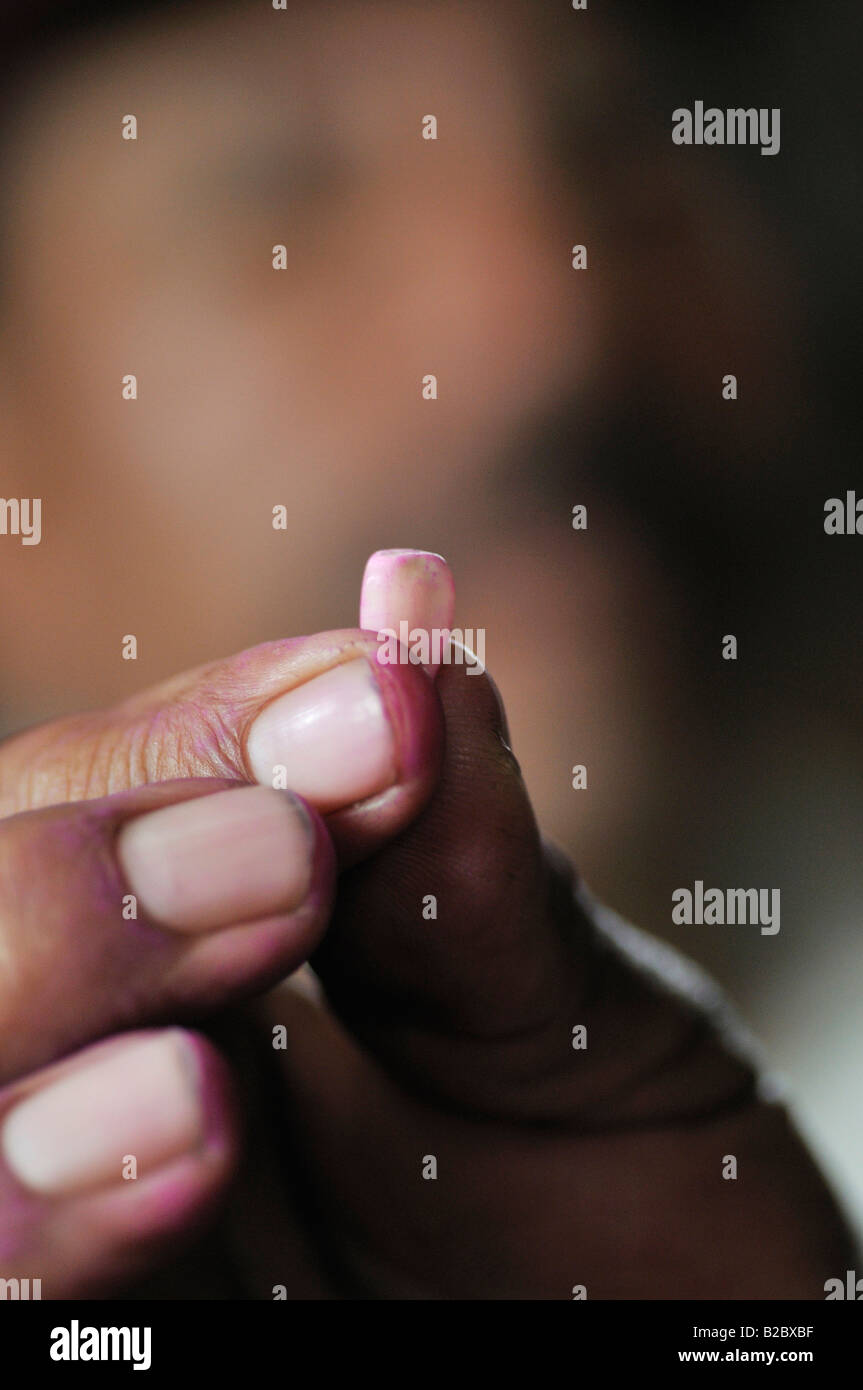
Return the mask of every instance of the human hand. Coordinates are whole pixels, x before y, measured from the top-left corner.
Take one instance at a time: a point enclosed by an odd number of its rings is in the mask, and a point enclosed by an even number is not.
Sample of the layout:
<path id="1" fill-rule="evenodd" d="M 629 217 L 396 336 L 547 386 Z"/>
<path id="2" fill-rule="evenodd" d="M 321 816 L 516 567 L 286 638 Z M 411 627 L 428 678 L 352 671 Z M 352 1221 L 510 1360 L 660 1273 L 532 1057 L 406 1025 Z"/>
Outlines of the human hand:
<path id="1" fill-rule="evenodd" d="M 47 1076 L 31 1070 L 115 1030 L 219 1010 L 287 973 L 310 952 L 327 992 L 327 1006 L 281 990 L 263 1003 L 257 1017 L 285 1031 L 277 1088 L 269 1092 L 266 1224 L 231 1220 L 230 1240 L 256 1294 L 284 1285 L 288 1296 L 564 1297 L 583 1287 L 589 1297 L 816 1297 L 846 1255 L 846 1235 L 826 1189 L 780 1108 L 760 1096 L 718 1002 L 701 979 L 592 904 L 558 853 L 541 842 L 490 680 L 446 665 L 434 685 L 412 666 L 372 667 L 384 690 L 387 739 L 374 745 L 375 702 L 362 682 L 343 703 L 336 722 L 369 737 L 336 744 L 306 724 L 294 746 L 248 735 L 257 714 L 283 692 L 363 651 L 363 671 L 375 644 L 358 633 L 340 633 L 255 649 L 102 716 L 86 716 L 25 735 L 3 748 L 4 810 L 114 791 L 112 798 L 11 817 L 0 826 L 11 869 L 10 991 L 0 1008 L 5 1116 Z M 113 1084 L 152 1097 L 152 1118 L 123 1116 L 98 1188 L 35 1194 L 6 1170 L 5 1249 L 46 1282 L 47 1294 L 88 1291 L 162 1262 L 179 1234 L 194 1231 L 229 1180 L 237 1145 L 236 1121 L 222 1064 L 208 1042 L 172 1028 L 159 1062 L 135 1081 L 126 1061 L 114 1068 Z M 130 865 L 115 858 L 115 826 L 157 804 L 220 791 L 229 781 L 115 790 L 168 776 L 263 780 L 280 764 L 311 806 L 315 850 L 282 849 L 294 877 L 276 877 L 277 903 L 244 902 L 280 860 L 274 838 L 256 875 L 249 862 L 236 878 L 238 898 L 210 893 L 207 924 L 177 929 L 179 876 L 156 907 L 160 921 L 128 926 L 119 911 Z M 146 1155 L 170 1072 L 165 1056 L 190 1049 L 205 1117 L 162 1104 L 172 1124 L 167 1168 L 125 1183 L 117 1170 L 136 1143 Z M 287 843 L 290 820 L 277 793 L 234 790 L 227 798 L 256 797 L 255 818 L 270 806 Z M 245 1087 L 261 1100 L 260 1051 L 238 1060 Z M 105 1070 L 90 1089 L 96 1124 L 110 1101 Z M 410 614 L 411 595 L 395 593 L 392 627 Z M 92 1054 L 106 1060 L 134 1044 L 113 1038 Z M 253 1172 L 266 1141 L 252 1123 Z M 14 1124 L 5 1124 L 4 1152 L 16 1159 Z M 343 868 L 328 928 L 335 857 Z M 723 1181 L 723 1160 L 738 1160 L 739 1179 Z M 214 900 L 230 906 L 230 922 L 212 920 Z M 300 906 L 289 902 L 299 882 L 312 884 Z M 571 1046 L 580 1025 L 588 1046 Z M 438 915 L 422 915 L 431 894 Z"/>

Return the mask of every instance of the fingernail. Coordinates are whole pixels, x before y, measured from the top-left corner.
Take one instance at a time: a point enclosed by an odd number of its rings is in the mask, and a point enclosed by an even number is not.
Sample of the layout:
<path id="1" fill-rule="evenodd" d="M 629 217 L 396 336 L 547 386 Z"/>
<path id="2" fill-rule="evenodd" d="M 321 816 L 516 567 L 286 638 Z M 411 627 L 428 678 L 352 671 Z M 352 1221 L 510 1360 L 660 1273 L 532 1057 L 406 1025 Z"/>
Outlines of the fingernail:
<path id="1" fill-rule="evenodd" d="M 206 931 L 293 910 L 304 900 L 310 886 L 315 838 L 308 818 L 294 798 L 270 787 L 251 786 L 200 797 L 156 810 L 125 823 L 117 837 L 117 854 L 128 884 L 148 916 L 160 924 L 183 932 Z"/>
<path id="2" fill-rule="evenodd" d="M 324 812 L 344 807 L 389 788 L 396 779 L 396 758 L 393 734 L 371 663 L 363 657 L 348 661 L 291 690 L 273 702 L 255 720 L 247 740 L 247 761 L 257 781 L 272 784 L 275 770 L 284 768 L 286 785 Z"/>
<path id="3" fill-rule="evenodd" d="M 203 1113 L 195 1081 L 195 1059 L 182 1031 L 173 1031 L 130 1042 L 81 1065 L 18 1104 L 7 1116 L 0 1135 L 0 1149 L 10 1170 L 24 1186 L 47 1195 L 66 1194 L 121 1181 L 133 1158 L 138 1179 L 146 1176 L 164 1164 L 199 1145 L 203 1134 Z"/>
<path id="4" fill-rule="evenodd" d="M 417 641 L 410 633 L 428 633 L 429 651 L 441 651 L 444 639 L 434 641 L 434 634 L 448 633 L 453 622 L 455 595 L 452 573 L 444 558 L 432 552 L 393 549 L 376 551 L 367 562 L 362 583 L 360 610 L 360 628 L 378 633 L 386 630 L 400 637 L 402 623 L 410 644 Z M 423 666 L 429 675 L 434 675 L 441 663 L 433 661 Z"/>

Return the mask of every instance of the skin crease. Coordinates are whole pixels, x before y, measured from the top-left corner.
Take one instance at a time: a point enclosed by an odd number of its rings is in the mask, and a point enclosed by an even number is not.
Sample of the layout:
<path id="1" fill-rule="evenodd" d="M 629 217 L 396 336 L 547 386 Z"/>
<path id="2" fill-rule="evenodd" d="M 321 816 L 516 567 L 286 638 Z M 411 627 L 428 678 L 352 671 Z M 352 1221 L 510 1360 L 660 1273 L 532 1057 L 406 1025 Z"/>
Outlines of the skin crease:
<path id="1" fill-rule="evenodd" d="M 483 474 L 503 440 L 600 352 L 601 309 L 565 264 L 575 210 L 550 196 L 505 32 L 488 25 L 481 43 L 455 5 L 429 13 L 426 47 L 393 11 L 374 6 L 345 33 L 339 16 L 303 14 L 284 52 L 244 14 L 214 13 L 118 46 L 110 64 L 91 52 L 37 91 L 16 155 L 9 300 L 2 326 L 4 491 L 45 497 L 45 538 L 38 550 L 7 549 L 0 628 L 13 722 L 95 706 L 233 645 L 324 625 L 350 607 L 365 553 L 377 544 L 458 545 L 470 562 L 462 622 L 520 636 L 489 659 L 517 707 L 548 805 L 559 728 L 577 724 L 623 785 L 636 816 L 639 781 L 627 761 L 638 709 L 665 692 L 638 687 L 640 632 L 618 641 L 616 618 L 669 601 L 643 540 L 615 540 L 569 584 L 564 540 L 528 515 L 491 565 L 495 497 Z M 271 1296 L 276 1284 L 293 1296 L 569 1297 L 573 1283 L 587 1283 L 591 1297 L 813 1296 L 854 1258 L 821 1182 L 779 1111 L 754 1102 L 748 1073 L 699 1033 L 686 1006 L 668 1007 L 611 967 L 591 1025 L 597 1064 L 579 1092 L 562 1083 L 584 960 L 554 953 L 553 940 L 588 928 L 545 863 L 485 683 L 443 676 L 450 754 L 440 794 L 397 847 L 349 870 L 330 948 L 316 959 L 337 1015 L 287 991 L 206 1024 L 236 1069 L 252 1142 L 226 1212 L 196 1249 L 166 1262 L 135 1294 Z M 169 691 L 147 716 L 147 737 L 123 743 L 124 714 L 91 736 L 86 719 L 47 736 L 51 756 L 33 761 L 27 738 L 3 749 L 4 813 L 172 776 L 236 776 L 234 731 L 264 666 L 275 694 L 285 672 L 253 651 L 194 695 L 199 718 L 180 722 Z M 445 70 L 453 146 L 439 143 L 435 179 L 415 170 L 416 97 L 429 52 L 436 81 Z M 346 863 L 360 861 L 388 808 L 376 804 L 328 824 Z M 418 903 L 429 890 L 450 901 L 444 959 L 417 943 Z M 431 985 L 440 982 L 443 998 L 483 1002 L 510 1023 L 507 1037 L 490 1036 L 488 1018 L 454 1027 Z M 414 388 L 431 362 L 448 383 L 432 425 Z M 312 147 L 321 158 L 273 196 L 273 168 Z M 552 1018 L 522 1018 L 524 978 L 560 1004 Z M 117 111 L 142 110 L 142 137 L 133 153 L 113 136 Z M 127 369 L 138 372 L 143 408 L 130 416 L 114 384 Z M 105 633 L 140 635 L 140 663 L 121 664 Z M 93 1292 L 137 1273 L 121 1253 L 117 1267 L 81 1286 Z M 282 283 L 269 268 L 269 247 L 288 240 L 292 266 Z M 430 992 L 421 997 L 395 946 L 402 938 Z M 386 54 L 385 71 L 355 64 L 358 42 Z M 268 528 L 274 503 L 292 503 L 288 537 Z M 746 1161 L 739 1184 L 719 1180 L 724 1153 Z M 531 951 L 501 951 L 510 926 L 524 930 Z M 437 1184 L 420 1180 L 421 1158 L 434 1152 L 441 1165 Z M 542 671 L 544 719 L 525 671 Z M 596 689 L 615 691 L 613 718 L 597 708 Z M 284 1055 L 269 1046 L 274 1023 L 289 1030 Z M 387 928 L 366 957 L 356 934 Z M 598 845 L 615 825 L 608 819 L 588 831 Z M 605 1057 L 599 1039 L 618 1035 L 622 1049 Z M 99 566 L 84 550 L 97 534 Z M 242 44 L 246 66 L 225 61 Z"/>
<path id="2" fill-rule="evenodd" d="M 717 1002 L 695 980 L 676 985 L 665 964 L 647 968 L 574 887 L 564 858 L 541 841 L 509 740 L 500 698 L 488 678 L 445 665 L 433 686 L 418 669 L 388 667 L 400 781 L 389 792 L 329 818 L 336 844 L 347 848 L 334 912 L 321 939 L 321 917 L 307 941 L 334 1013 L 284 992 L 212 1021 L 208 1031 L 233 1064 L 245 1101 L 248 1143 L 225 1216 L 184 1260 L 173 1258 L 136 1291 L 143 1296 L 258 1296 L 287 1285 L 291 1297 L 425 1297 L 564 1298 L 575 1281 L 597 1297 L 822 1297 L 823 1283 L 852 1258 L 851 1242 L 815 1168 L 778 1105 L 758 1090 Z M 155 763 L 171 751 L 181 773 L 244 775 L 243 728 L 269 699 L 373 642 L 349 631 L 260 649 L 239 659 L 249 707 L 230 729 L 237 674 L 231 661 L 203 670 L 104 715 L 33 730 L 3 749 L 6 796 L 32 809 L 0 824 L 11 880 L 29 871 L 22 845 L 38 850 L 45 825 L 77 809 L 50 805 L 57 786 L 77 766 L 88 769 L 90 793 L 114 791 L 131 775 L 128 749 L 143 745 Z M 60 932 L 80 906 L 74 959 L 87 971 L 82 948 L 124 960 L 116 911 L 106 914 L 104 941 L 95 938 L 86 888 L 70 888 L 52 838 L 55 875 L 44 887 Z M 197 956 L 199 1009 L 228 1000 L 235 968 L 224 937 L 182 945 Z M 136 996 L 125 1023 L 139 1026 L 165 1010 L 159 948 L 149 983 L 135 965 Z M 87 1251 L 73 1285 L 77 1294 L 115 1289 L 118 1263 Z M 106 1025 L 69 990 L 74 1026 L 53 1048 L 75 1047 Z M 34 939 L 28 912 L 52 920 L 32 898 L 20 894 L 13 917 L 36 973 L 20 999 L 45 995 L 25 946 Z M 202 1195 L 192 1183 L 171 1249 L 199 1211 Z M 581 1055 L 569 1046 L 574 1017 L 588 1029 L 589 1047 Z M 741 1181 L 724 1184 L 720 1167 L 731 1153 L 741 1162 Z M 440 1165 L 438 1186 L 424 1184 L 420 1166 L 433 1154 Z M 272 957 L 251 969 L 246 985 L 267 984 Z M 432 887 L 439 916 L 426 922 L 418 908 Z M 92 979 L 112 1002 L 117 993 L 101 965 Z M 177 782 L 135 795 L 176 797 Z M 221 997 L 207 998 L 207 983 L 222 970 Z M 177 1008 L 177 970 L 166 974 L 173 1009 Z M 287 1030 L 284 1050 L 271 1045 L 275 1024 Z M 51 977 L 67 992 L 48 940 Z M 437 698 L 447 727 L 441 763 Z M 19 1056 L 17 1068 L 45 1062 L 45 1055 Z M 152 711 L 172 711 L 153 734 Z M 84 873 L 88 861 L 76 846 L 75 872 Z M 99 747 L 115 750 L 110 760 L 92 758 Z M 222 1153 L 234 1147 L 226 1121 Z M 28 1035 L 12 1016 L 10 1036 Z"/>

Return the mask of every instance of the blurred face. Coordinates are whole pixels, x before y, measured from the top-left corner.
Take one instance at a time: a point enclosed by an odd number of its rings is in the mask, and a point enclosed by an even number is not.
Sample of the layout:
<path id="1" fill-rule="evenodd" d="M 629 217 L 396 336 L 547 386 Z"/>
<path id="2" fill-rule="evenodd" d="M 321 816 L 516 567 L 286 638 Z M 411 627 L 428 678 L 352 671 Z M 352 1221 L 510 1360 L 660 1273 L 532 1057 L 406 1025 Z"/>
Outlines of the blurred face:
<path id="1" fill-rule="evenodd" d="M 574 370 L 569 218 L 545 193 L 550 186 L 513 47 L 485 7 L 374 5 L 205 8 L 87 47 L 41 78 L 24 110 L 10 158 L 8 301 L 3 324 L 4 447 L 15 481 L 4 492 L 43 498 L 43 542 L 38 548 L 6 548 L 11 599 L 0 634 L 28 708 L 39 710 L 46 677 L 63 686 L 51 709 L 109 697 L 131 686 L 118 654 L 123 633 L 139 636 L 138 684 L 179 666 L 277 634 L 331 625 L 353 596 L 364 553 L 380 545 L 441 546 L 477 500 L 476 487 L 504 438 Z M 123 116 L 137 117 L 138 140 L 122 139 Z M 437 116 L 438 140 L 423 139 L 423 116 Z M 425 375 L 436 375 L 438 400 L 422 399 Z M 287 507 L 287 532 L 272 529 L 272 511 Z M 123 400 L 122 382 L 136 376 L 138 400 Z M 27 630 L 53 634 L 49 649 L 26 638 Z M 276 245 L 286 247 L 286 270 L 272 268 Z"/>

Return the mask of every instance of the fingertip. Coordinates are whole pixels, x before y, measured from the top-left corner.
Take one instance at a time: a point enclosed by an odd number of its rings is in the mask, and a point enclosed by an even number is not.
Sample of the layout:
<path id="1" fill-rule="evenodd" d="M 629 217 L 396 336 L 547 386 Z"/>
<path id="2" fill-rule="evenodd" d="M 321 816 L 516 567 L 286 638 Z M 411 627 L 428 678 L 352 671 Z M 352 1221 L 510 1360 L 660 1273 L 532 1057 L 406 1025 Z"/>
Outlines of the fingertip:
<path id="1" fill-rule="evenodd" d="M 434 658 L 443 645 L 442 634 L 449 634 L 454 617 L 455 587 L 451 569 L 443 557 L 437 553 L 410 549 L 391 549 L 374 552 L 367 562 L 362 582 L 359 619 L 361 628 L 381 634 L 392 634 L 392 640 L 405 648 L 425 641 L 429 658 L 422 662 L 427 673 L 433 677 L 441 662 Z"/>
<path id="2" fill-rule="evenodd" d="M 381 694 L 393 738 L 396 774 L 392 785 L 356 804 L 330 813 L 326 818 L 326 826 L 337 852 L 339 866 L 343 868 L 364 857 L 407 826 L 419 813 L 432 796 L 437 783 L 443 759 L 445 734 L 443 712 L 434 686 L 422 669 L 414 665 L 388 665 L 371 657 L 375 679 Z"/>
<path id="3" fill-rule="evenodd" d="M 188 1083 L 196 1095 L 200 1118 L 197 1142 L 154 1170 L 142 1165 L 134 1178 L 118 1171 L 111 1183 L 65 1201 L 37 1205 L 34 1215 L 41 1224 L 48 1297 L 115 1295 L 117 1286 L 126 1286 L 180 1254 L 212 1221 L 225 1201 L 239 1163 L 243 1128 L 241 1095 L 227 1061 L 205 1035 L 174 1027 L 166 1031 L 182 1040 L 183 1065 Z"/>

